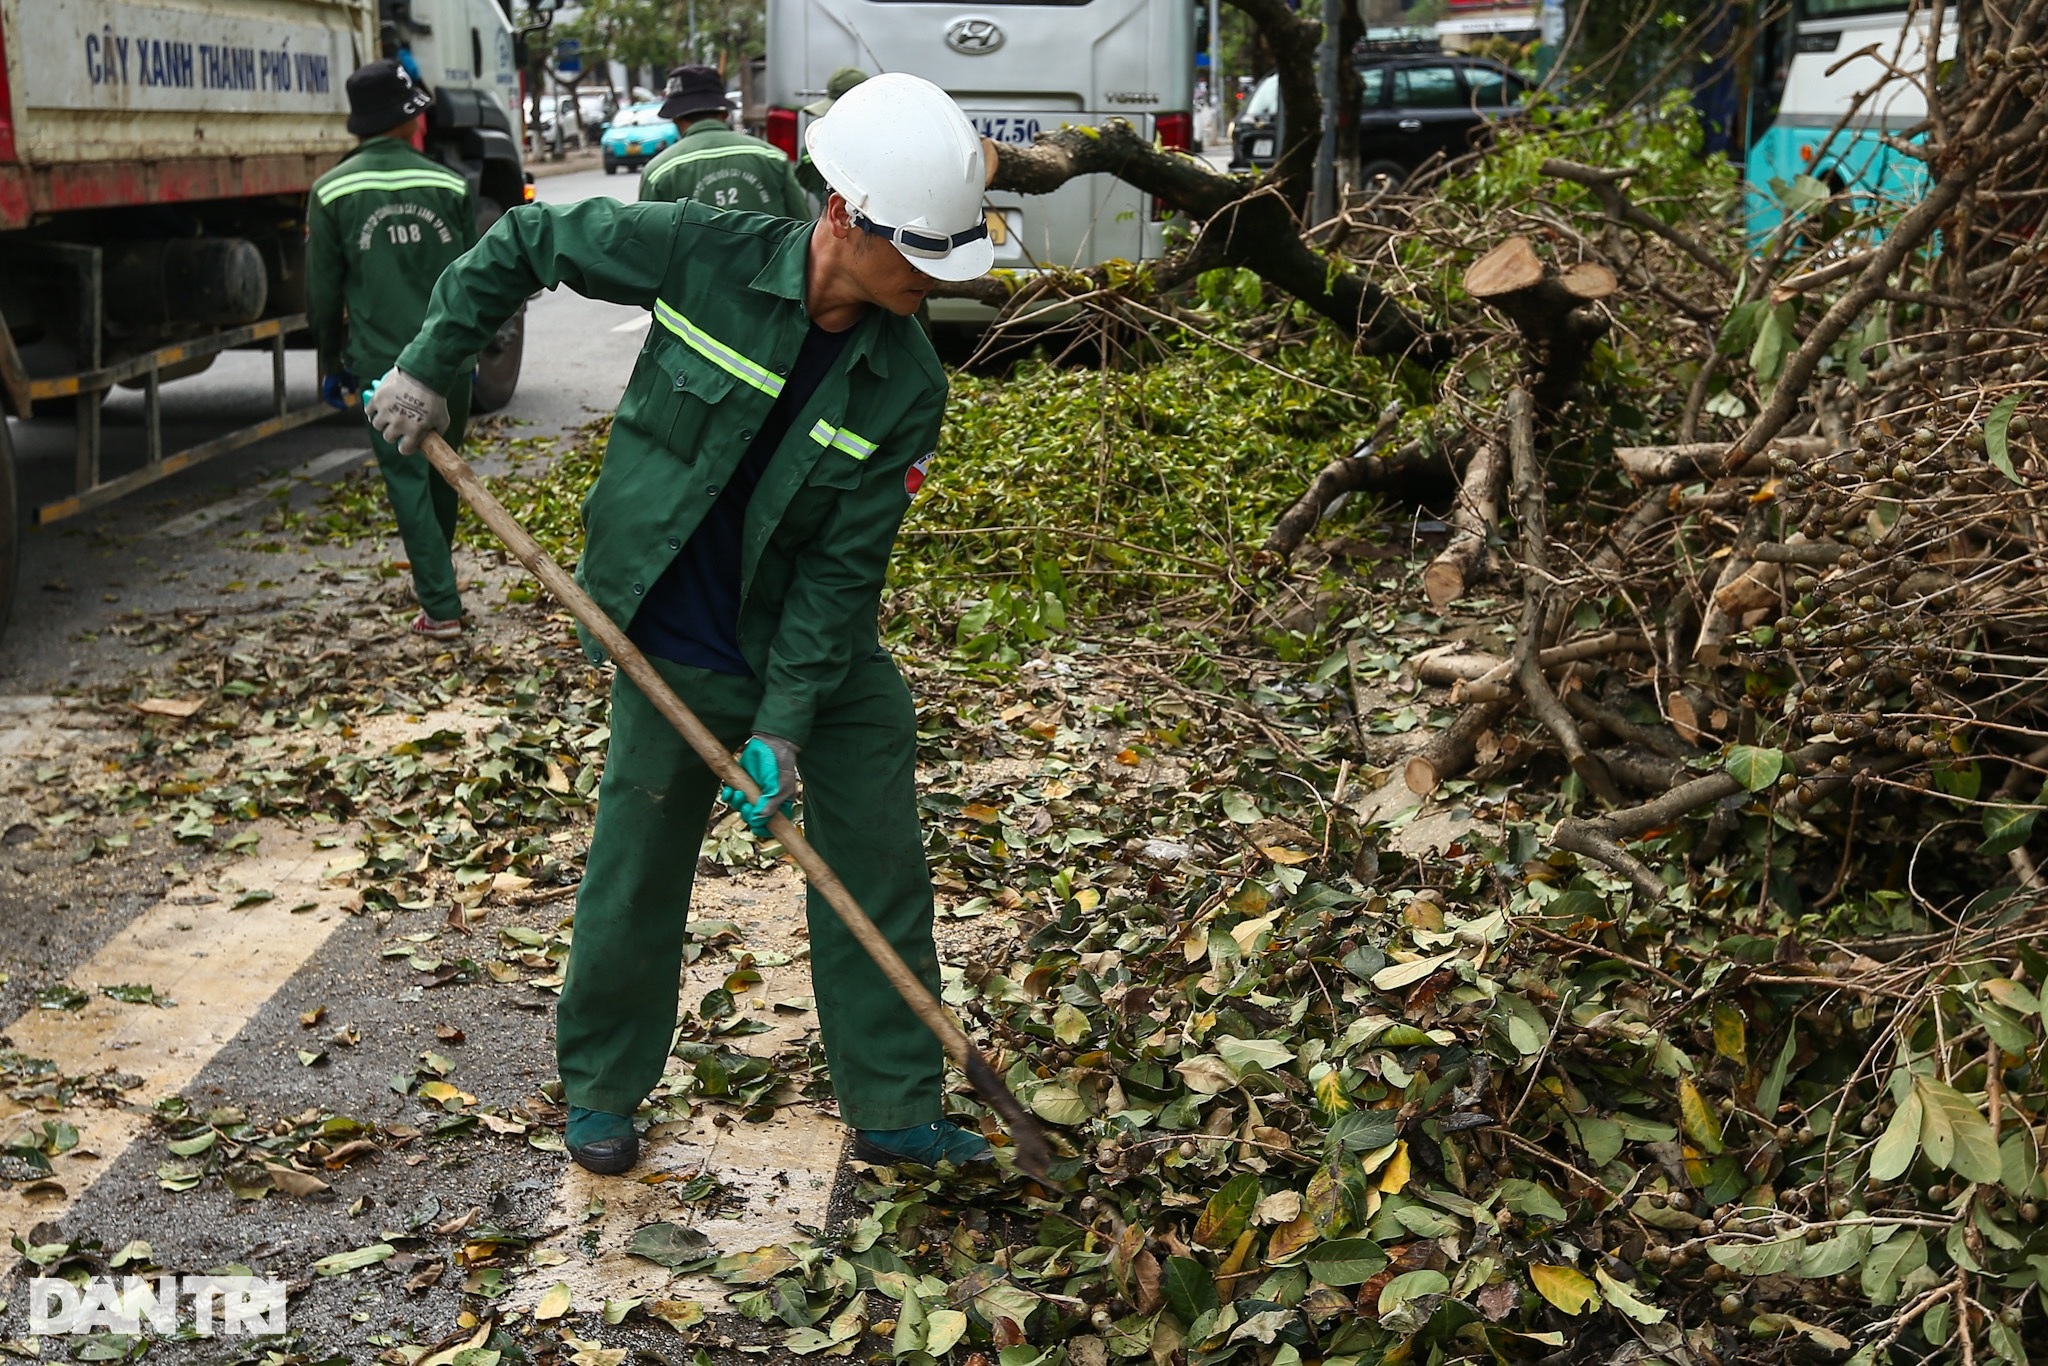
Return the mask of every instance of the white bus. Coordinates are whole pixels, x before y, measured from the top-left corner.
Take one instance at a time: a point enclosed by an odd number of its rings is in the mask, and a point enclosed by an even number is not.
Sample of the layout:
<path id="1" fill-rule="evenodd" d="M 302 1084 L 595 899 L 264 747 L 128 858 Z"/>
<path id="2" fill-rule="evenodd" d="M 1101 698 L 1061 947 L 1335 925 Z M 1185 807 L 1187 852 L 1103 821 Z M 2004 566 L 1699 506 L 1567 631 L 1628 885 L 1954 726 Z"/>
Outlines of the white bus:
<path id="1" fill-rule="evenodd" d="M 913 73 L 947 89 L 985 137 L 1023 145 L 1063 124 L 1097 125 L 1120 115 L 1169 148 L 1188 149 L 1192 133 L 1195 21 L 1191 0 L 1057 0 L 968 4 L 938 0 L 767 0 L 766 138 L 794 158 L 810 116 L 802 108 L 823 97 L 830 74 L 842 67 Z M 989 194 L 989 217 L 997 270 L 1155 259 L 1165 251 L 1165 225 L 1150 197 L 1111 176 L 1097 175 L 1075 179 L 1049 195 Z M 967 301 L 934 299 L 931 317 L 940 322 L 982 322 L 990 310 Z"/>
<path id="2" fill-rule="evenodd" d="M 1930 9 L 1893 0 L 1795 0 L 1793 42 L 1773 123 L 1754 140 L 1747 157 L 1750 231 L 1762 238 L 1782 221 L 1782 208 L 1773 187 L 1806 175 L 1869 209 L 1881 202 L 1916 202 L 1928 188 L 1926 164 L 1891 148 L 1884 139 L 1926 119 L 1926 98 L 1914 78 L 1925 78 Z M 1959 18 L 1950 6 L 1937 49 L 1943 62 L 1953 56 Z"/>

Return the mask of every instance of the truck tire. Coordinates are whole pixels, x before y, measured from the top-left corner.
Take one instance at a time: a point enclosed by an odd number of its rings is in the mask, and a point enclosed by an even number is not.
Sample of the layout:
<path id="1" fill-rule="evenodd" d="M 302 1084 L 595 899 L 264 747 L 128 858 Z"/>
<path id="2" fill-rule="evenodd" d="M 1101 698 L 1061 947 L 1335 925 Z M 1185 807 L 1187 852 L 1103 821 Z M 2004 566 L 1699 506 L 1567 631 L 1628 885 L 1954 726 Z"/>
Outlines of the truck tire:
<path id="1" fill-rule="evenodd" d="M 519 310 L 499 331 L 478 357 L 472 397 L 472 412 L 487 413 L 501 409 L 511 401 L 516 390 L 523 357 L 525 307 L 523 303 Z M 478 199 L 477 225 L 479 236 L 507 212 L 505 207 L 486 196 Z"/>
<path id="2" fill-rule="evenodd" d="M 508 405 L 516 391 L 523 355 L 525 308 L 523 303 L 519 311 L 501 327 L 491 343 L 478 356 L 471 408 L 478 413 L 494 412 Z"/>
<path id="3" fill-rule="evenodd" d="M 20 528 L 13 451 L 4 413 L 0 413 L 0 632 L 4 632 L 11 613 L 18 574 Z"/>

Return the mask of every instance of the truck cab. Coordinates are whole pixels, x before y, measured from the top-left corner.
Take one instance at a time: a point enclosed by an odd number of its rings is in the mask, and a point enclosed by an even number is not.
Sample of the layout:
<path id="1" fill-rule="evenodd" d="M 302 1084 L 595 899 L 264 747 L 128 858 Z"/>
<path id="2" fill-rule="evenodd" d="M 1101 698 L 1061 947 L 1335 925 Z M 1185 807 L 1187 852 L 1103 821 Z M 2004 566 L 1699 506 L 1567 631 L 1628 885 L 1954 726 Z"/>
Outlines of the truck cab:
<path id="1" fill-rule="evenodd" d="M 517 43 L 511 20 L 497 0 L 380 0 L 380 46 L 388 56 L 410 59 L 418 77 L 435 95 L 435 105 L 429 115 L 428 152 L 471 179 L 490 219 L 522 201 Z"/>

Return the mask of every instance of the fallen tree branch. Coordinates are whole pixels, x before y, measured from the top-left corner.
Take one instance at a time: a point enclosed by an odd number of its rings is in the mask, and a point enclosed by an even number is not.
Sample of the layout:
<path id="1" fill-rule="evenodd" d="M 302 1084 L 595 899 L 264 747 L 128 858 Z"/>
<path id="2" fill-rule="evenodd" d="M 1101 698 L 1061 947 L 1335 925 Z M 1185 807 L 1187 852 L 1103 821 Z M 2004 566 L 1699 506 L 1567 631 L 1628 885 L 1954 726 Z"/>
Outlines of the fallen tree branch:
<path id="1" fill-rule="evenodd" d="M 1495 681 L 1506 678 L 1513 661 L 1490 653 L 1455 644 L 1424 652 L 1409 662 L 1418 680 L 1430 686 L 1451 686 L 1460 682 Z M 1607 631 L 1589 635 L 1539 651 L 1537 658 L 1545 670 L 1619 653 L 1647 652 L 1651 646 L 1645 638 L 1635 632 Z"/>
<path id="2" fill-rule="evenodd" d="M 1827 310 L 1785 365 L 1766 405 L 1725 456 L 1724 471 L 1740 470 L 1795 416 L 1821 363 L 1848 328 L 1888 287 L 1891 274 L 1932 235 L 1984 169 L 2020 148 L 2037 145 L 2048 128 L 2048 105 L 2036 102 L 2028 114 L 2002 135 L 1992 136 L 1991 123 L 2016 89 L 2017 75 L 2008 68 L 1992 81 L 1990 91 L 1979 101 L 1967 124 L 1945 148 L 1951 165 L 1921 201 L 1889 227 L 1881 244 L 1871 251 L 1855 285 Z"/>
<path id="3" fill-rule="evenodd" d="M 1698 757 L 1700 752 L 1667 727 L 1642 725 L 1632 722 L 1599 704 L 1582 692 L 1573 692 L 1565 698 L 1568 708 L 1581 720 L 1596 726 L 1615 738 L 1652 751 L 1668 759 L 1683 761 Z M 1680 772 L 1664 787 L 1683 780 Z"/>
<path id="4" fill-rule="evenodd" d="M 1297 501 L 1278 520 L 1254 562 L 1266 567 L 1285 563 L 1341 496 L 1359 490 L 1397 490 L 1414 493 L 1417 485 L 1447 474 L 1443 458 L 1418 441 L 1407 444 L 1388 455 L 1369 454 L 1369 445 L 1324 467 Z"/>
<path id="5" fill-rule="evenodd" d="M 1577 728 L 1545 676 L 1539 654 L 1545 619 L 1543 601 L 1547 588 L 1547 515 L 1543 473 L 1537 461 L 1534 442 L 1534 401 L 1528 390 L 1518 385 L 1509 392 L 1506 404 L 1511 472 L 1524 562 L 1524 605 L 1515 674 L 1532 715 L 1556 738 L 1571 768 L 1601 801 L 1618 806 L 1623 798 L 1603 763 L 1587 749 Z"/>
<path id="6" fill-rule="evenodd" d="M 1635 168 L 1598 168 L 1558 158 L 1546 158 L 1538 169 L 1546 176 L 1579 184 L 1592 191 L 1611 220 L 1663 238 L 1724 282 L 1733 278 L 1727 266 L 1691 237 L 1637 206 L 1627 196 L 1619 183 L 1639 173 Z"/>
<path id="7" fill-rule="evenodd" d="M 1310 245 L 1282 182 L 1220 173 L 1199 158 L 1163 149 L 1139 133 L 1127 119 L 1113 118 L 1096 127 L 1065 126 L 1040 135 L 1032 145 L 994 144 L 997 159 L 990 188 L 1043 195 L 1080 176 L 1108 173 L 1159 199 L 1203 226 L 1194 244 L 1147 267 L 1153 289 L 1168 288 L 1206 270 L 1231 266 L 1249 269 L 1342 328 L 1369 354 L 1409 357 L 1434 368 L 1449 358 L 1449 346 L 1360 271 Z M 1034 299 L 1068 288 L 1092 290 L 1113 284 L 1108 266 L 1088 270 L 1000 274 L 934 289 L 940 296 L 971 298 L 1004 309 L 1020 291 L 1031 291 Z M 1116 276 L 1122 280 L 1129 270 L 1119 262 Z"/>
<path id="8" fill-rule="evenodd" d="M 1809 463 L 1829 455 L 1832 444 L 1821 435 L 1774 439 L 1763 451 L 1732 470 L 1725 466 L 1730 447 L 1727 442 L 1692 442 L 1673 445 L 1616 448 L 1614 458 L 1631 477 L 1641 484 L 1668 483 L 1698 478 L 1715 479 L 1730 474 L 1748 472 L 1753 465 L 1774 455 L 1784 455 Z"/>
<path id="9" fill-rule="evenodd" d="M 1442 782 L 1467 768 L 1474 757 L 1479 739 L 1508 711 L 1509 703 L 1505 699 L 1474 705 L 1461 712 L 1451 726 L 1434 734 L 1422 749 L 1408 759 L 1404 767 L 1404 783 L 1411 791 L 1426 797 L 1433 793 Z"/>
<path id="10" fill-rule="evenodd" d="M 1644 863 L 1626 850 L 1612 837 L 1591 823 L 1569 819 L 1557 825 L 1551 842 L 1558 848 L 1595 859 L 1610 869 L 1629 879 L 1635 890 L 1648 903 L 1653 905 L 1663 900 L 1669 890 L 1663 881 Z"/>
<path id="11" fill-rule="evenodd" d="M 1498 534 L 1499 500 L 1507 468 L 1498 443 L 1484 442 L 1467 463 L 1451 515 L 1452 539 L 1424 568 L 1421 584 L 1433 610 L 1440 614 L 1452 603 L 1463 596 L 1469 584 L 1482 573 L 1489 543 Z"/>

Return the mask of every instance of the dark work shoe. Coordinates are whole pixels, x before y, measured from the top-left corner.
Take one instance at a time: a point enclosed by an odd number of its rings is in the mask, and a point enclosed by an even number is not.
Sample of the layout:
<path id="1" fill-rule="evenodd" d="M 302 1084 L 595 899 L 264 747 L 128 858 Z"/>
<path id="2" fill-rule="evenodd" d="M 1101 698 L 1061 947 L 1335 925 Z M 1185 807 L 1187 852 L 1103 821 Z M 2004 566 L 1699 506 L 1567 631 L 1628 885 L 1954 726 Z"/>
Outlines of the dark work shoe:
<path id="1" fill-rule="evenodd" d="M 571 1158 L 580 1166 L 596 1174 L 615 1175 L 628 1171 L 637 1161 L 639 1142 L 629 1117 L 570 1106 L 565 1143 Z"/>
<path id="2" fill-rule="evenodd" d="M 978 1133 L 947 1121 L 936 1122 L 889 1131 L 861 1130 L 854 1134 L 853 1153 L 855 1159 L 875 1165 L 916 1164 L 933 1168 L 943 1161 L 963 1169 L 986 1170 L 995 1164 L 990 1144 Z"/>

